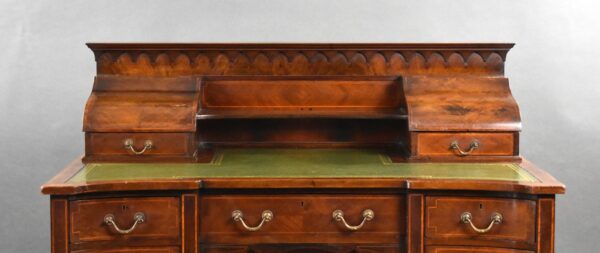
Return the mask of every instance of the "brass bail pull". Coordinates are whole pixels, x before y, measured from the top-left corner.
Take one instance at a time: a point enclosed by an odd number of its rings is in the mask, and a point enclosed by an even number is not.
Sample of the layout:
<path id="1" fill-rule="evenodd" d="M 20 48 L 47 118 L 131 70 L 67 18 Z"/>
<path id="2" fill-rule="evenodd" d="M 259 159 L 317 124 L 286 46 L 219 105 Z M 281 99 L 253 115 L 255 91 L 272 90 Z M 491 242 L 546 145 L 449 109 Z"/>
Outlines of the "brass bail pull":
<path id="1" fill-rule="evenodd" d="M 469 224 L 472 229 L 476 232 L 481 234 L 489 232 L 493 227 L 496 224 L 501 224 L 503 220 L 503 216 L 499 213 L 496 212 L 492 214 L 490 224 L 485 228 L 478 228 L 473 224 L 472 219 L 472 214 L 468 212 L 463 212 L 465 213 L 462 213 L 460 218 L 462 223 Z"/>
<path id="2" fill-rule="evenodd" d="M 147 140 L 144 142 L 144 146 L 142 150 L 138 151 L 135 148 L 133 139 L 126 139 L 123 144 L 124 144 L 125 149 L 126 149 L 130 152 L 136 155 L 140 155 L 144 154 L 147 150 L 149 150 L 153 147 L 153 143 L 151 140 Z"/>
<path id="3" fill-rule="evenodd" d="M 137 225 L 145 222 L 146 218 L 145 219 L 145 214 L 141 212 L 138 212 L 134 214 L 134 222 L 132 226 L 128 229 L 121 229 L 115 222 L 115 216 L 112 214 L 106 214 L 103 219 L 105 224 L 114 228 L 114 230 L 120 234 L 128 234 L 132 232 L 136 229 Z"/>
<path id="4" fill-rule="evenodd" d="M 332 215 L 333 219 L 343 224 L 345 228 L 351 231 L 356 231 L 360 229 L 364 226 L 366 222 L 372 220 L 375 216 L 374 212 L 370 209 L 365 209 L 362 213 L 363 218 L 362 222 L 358 225 L 354 226 L 348 224 L 345 219 L 343 211 L 342 211 L 338 209 L 338 210 L 333 211 Z"/>
<path id="5" fill-rule="evenodd" d="M 474 151 L 479 148 L 480 144 L 479 141 L 475 140 L 473 140 L 469 146 L 470 147 L 466 150 L 462 150 L 459 145 L 458 141 L 453 141 L 450 145 L 450 149 L 456 151 L 458 156 L 465 156 L 469 155 Z"/>
<path id="6" fill-rule="evenodd" d="M 246 222 L 244 220 L 242 211 L 238 210 L 236 210 L 232 212 L 232 217 L 235 222 L 237 222 L 241 223 L 244 228 L 249 231 L 257 231 L 261 229 L 265 223 L 267 223 L 271 221 L 272 220 L 274 216 L 272 211 L 268 210 L 264 210 L 261 215 L 262 219 L 260 223 L 256 226 L 248 226 Z"/>

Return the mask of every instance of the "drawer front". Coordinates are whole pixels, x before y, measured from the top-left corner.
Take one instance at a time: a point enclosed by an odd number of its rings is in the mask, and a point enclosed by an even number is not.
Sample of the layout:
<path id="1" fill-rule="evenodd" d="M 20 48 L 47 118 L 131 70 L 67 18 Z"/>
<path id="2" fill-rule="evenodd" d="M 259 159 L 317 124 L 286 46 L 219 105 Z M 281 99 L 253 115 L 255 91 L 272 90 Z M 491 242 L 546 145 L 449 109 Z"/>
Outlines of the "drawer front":
<path id="1" fill-rule="evenodd" d="M 419 133 L 416 135 L 417 151 L 417 156 L 452 156 L 457 157 L 480 156 L 509 156 L 514 155 L 515 148 L 514 133 Z"/>
<path id="2" fill-rule="evenodd" d="M 511 249 L 497 248 L 475 247 L 448 247 L 442 246 L 438 247 L 434 246 L 431 246 L 426 248 L 426 253 L 534 253 L 533 251 L 517 250 Z"/>
<path id="3" fill-rule="evenodd" d="M 83 250 L 73 251 L 73 253 L 176 253 L 180 252 L 179 248 L 177 247 L 137 247 L 133 248 L 110 249 L 99 249 Z"/>
<path id="4" fill-rule="evenodd" d="M 200 238 L 203 243 L 352 243 L 397 243 L 401 241 L 401 235 L 405 230 L 405 211 L 403 198 L 398 196 L 378 195 L 374 196 L 320 195 L 240 196 L 207 196 L 201 197 L 200 206 Z M 248 231 L 240 222 L 233 219 L 231 214 L 236 210 L 243 212 L 243 220 L 249 226 L 257 226 L 262 220 L 261 214 L 266 210 L 271 211 L 273 215 L 272 219 L 264 224 L 258 231 Z M 374 215 L 372 220 L 365 221 L 364 225 L 355 231 L 350 231 L 342 222 L 334 219 L 332 214 L 336 210 L 342 210 L 345 221 L 351 226 L 359 225 L 364 218 L 363 213 L 368 209 L 372 210 Z"/>
<path id="5" fill-rule="evenodd" d="M 177 239 L 180 235 L 181 214 L 179 197 L 152 197 L 150 198 L 126 198 L 104 199 L 80 200 L 70 202 L 70 219 L 71 223 L 70 234 L 72 243 L 115 240 L 126 240 L 131 238 L 140 239 Z M 119 233 L 117 229 L 127 230 L 135 226 L 131 232 L 125 234 Z M 143 221 L 136 223 L 137 219 L 136 214 L 143 214 Z M 113 217 L 113 224 L 106 221 L 107 215 Z"/>
<path id="6" fill-rule="evenodd" d="M 305 244 L 307 245 L 299 244 L 263 244 L 261 245 L 251 245 L 245 246 L 235 245 L 201 246 L 201 252 L 204 253 L 279 253 L 283 252 L 308 253 L 312 252 L 323 253 L 398 253 L 403 252 L 401 247 L 398 245 L 353 245 L 345 244 L 341 245 L 325 244 Z"/>
<path id="7" fill-rule="evenodd" d="M 86 133 L 86 156 L 123 156 L 137 158 L 163 156 L 190 156 L 195 152 L 193 134 L 191 133 Z"/>
<path id="8" fill-rule="evenodd" d="M 535 216 L 536 209 L 534 201 L 528 200 L 493 198 L 442 197 L 427 197 L 426 204 L 426 238 L 464 241 L 473 240 L 477 241 L 518 242 L 523 242 L 527 245 L 534 245 L 535 241 Z M 499 223 L 493 222 L 493 218 L 495 214 L 501 215 Z M 488 231 L 480 231 L 478 232 L 474 229 L 487 229 L 491 223 L 494 223 Z M 471 216 L 467 220 L 466 216 Z M 475 228 L 471 227 L 471 222 Z"/>

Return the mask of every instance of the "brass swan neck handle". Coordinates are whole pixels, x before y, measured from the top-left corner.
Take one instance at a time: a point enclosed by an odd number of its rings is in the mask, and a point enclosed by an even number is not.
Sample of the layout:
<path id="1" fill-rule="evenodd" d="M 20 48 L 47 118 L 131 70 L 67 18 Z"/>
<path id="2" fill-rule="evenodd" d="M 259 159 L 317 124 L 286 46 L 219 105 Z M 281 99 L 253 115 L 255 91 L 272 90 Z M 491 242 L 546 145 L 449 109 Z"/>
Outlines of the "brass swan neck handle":
<path id="1" fill-rule="evenodd" d="M 147 151 L 153 148 L 153 143 L 151 140 L 147 140 L 144 142 L 144 146 L 142 150 L 136 150 L 134 146 L 134 140 L 132 139 L 126 139 L 123 144 L 125 148 L 126 149 L 130 152 L 136 155 L 141 155 L 145 153 Z"/>
<path id="2" fill-rule="evenodd" d="M 243 212 L 239 210 L 236 210 L 232 212 L 232 217 L 235 222 L 240 222 L 245 229 L 249 231 L 257 231 L 261 229 L 265 223 L 267 223 L 271 221 L 274 217 L 273 212 L 269 210 L 264 210 L 261 215 L 262 219 L 260 223 L 256 226 L 248 226 L 244 220 L 243 217 Z"/>
<path id="3" fill-rule="evenodd" d="M 450 149 L 455 150 L 458 154 L 456 155 L 461 156 L 467 156 L 471 154 L 477 149 L 480 147 L 480 144 L 478 140 L 473 140 L 469 146 L 470 147 L 466 150 L 463 150 L 461 149 L 458 141 L 453 141 L 450 145 Z"/>
<path id="4" fill-rule="evenodd" d="M 342 211 L 338 209 L 338 210 L 333 211 L 332 215 L 333 219 L 343 224 L 345 228 L 351 231 L 356 231 L 360 229 L 364 226 L 366 222 L 372 220 L 375 216 L 374 212 L 370 209 L 365 209 L 362 213 L 363 219 L 361 223 L 355 226 L 349 225 L 345 220 L 343 211 Z"/>
<path id="5" fill-rule="evenodd" d="M 473 224 L 472 219 L 472 214 L 468 212 L 463 212 L 465 213 L 462 213 L 460 218 L 462 223 L 469 224 L 472 229 L 476 232 L 481 234 L 489 232 L 492 229 L 495 224 L 499 224 L 503 222 L 503 217 L 501 214 L 496 212 L 492 214 L 491 218 L 490 216 L 491 221 L 489 225 L 485 228 L 478 228 Z"/>
<path id="6" fill-rule="evenodd" d="M 122 229 L 116 224 L 115 220 L 115 216 L 112 214 L 106 214 L 103 219 L 105 224 L 114 228 L 114 230 L 120 234 L 128 234 L 132 232 L 136 229 L 137 225 L 145 222 L 146 220 L 145 214 L 141 212 L 138 212 L 134 214 L 134 222 L 132 226 L 128 229 Z"/>

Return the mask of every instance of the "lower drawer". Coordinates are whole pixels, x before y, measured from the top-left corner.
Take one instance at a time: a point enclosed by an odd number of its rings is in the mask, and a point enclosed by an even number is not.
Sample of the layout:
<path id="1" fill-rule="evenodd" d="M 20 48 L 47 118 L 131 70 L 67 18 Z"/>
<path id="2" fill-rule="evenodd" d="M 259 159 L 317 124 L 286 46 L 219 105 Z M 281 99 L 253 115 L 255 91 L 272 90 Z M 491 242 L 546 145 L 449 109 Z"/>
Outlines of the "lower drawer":
<path id="1" fill-rule="evenodd" d="M 497 248 L 475 247 L 459 247 L 437 246 L 430 246 L 426 248 L 426 253 L 534 253 L 533 251 L 529 251 L 510 249 Z"/>
<path id="2" fill-rule="evenodd" d="M 180 238 L 181 216 L 180 201 L 178 197 L 147 197 L 143 198 L 117 198 L 78 200 L 70 202 L 70 237 L 71 243 L 79 243 L 103 241 L 128 240 L 146 240 L 150 241 L 158 239 L 171 239 L 176 240 Z M 106 221 L 110 217 L 111 221 Z"/>
<path id="3" fill-rule="evenodd" d="M 450 197 L 426 197 L 425 236 L 428 241 L 436 240 L 441 243 L 452 242 L 468 243 L 469 245 L 486 243 L 507 243 L 511 245 L 517 244 L 527 246 L 535 246 L 536 218 L 536 206 L 535 201 L 518 199 L 492 198 Z"/>
<path id="4" fill-rule="evenodd" d="M 177 247 L 136 247 L 135 248 L 131 248 L 109 249 L 95 249 L 85 250 L 71 251 L 74 253 L 176 253 L 180 252 L 179 248 Z"/>
<path id="5" fill-rule="evenodd" d="M 200 252 L 205 253 L 276 253 L 285 252 L 292 253 L 290 252 L 299 253 L 398 253 L 403 252 L 401 247 L 398 245 L 354 245 L 345 244 L 341 245 L 329 244 L 264 244 L 260 245 L 230 245 L 202 246 Z"/>
<path id="6" fill-rule="evenodd" d="M 224 195 L 222 196 L 202 196 L 199 203 L 200 237 L 201 243 L 214 244 L 221 244 L 234 243 L 238 244 L 279 243 L 397 243 L 402 241 L 402 235 L 406 229 L 405 202 L 403 197 L 392 195 L 363 195 L 359 196 L 337 195 L 287 195 L 271 196 L 249 195 Z"/>

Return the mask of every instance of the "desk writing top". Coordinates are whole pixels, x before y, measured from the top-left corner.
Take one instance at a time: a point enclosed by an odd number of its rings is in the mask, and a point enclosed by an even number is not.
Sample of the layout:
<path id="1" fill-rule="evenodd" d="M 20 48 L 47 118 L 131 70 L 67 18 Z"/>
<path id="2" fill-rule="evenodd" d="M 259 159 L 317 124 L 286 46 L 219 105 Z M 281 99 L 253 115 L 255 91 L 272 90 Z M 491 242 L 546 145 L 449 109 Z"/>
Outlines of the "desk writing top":
<path id="1" fill-rule="evenodd" d="M 130 190 L 187 190 L 205 188 L 373 188 L 426 189 L 453 190 L 487 190 L 545 194 L 564 193 L 564 186 L 549 175 L 526 161 L 517 163 L 393 163 L 385 153 L 375 150 L 351 149 L 222 149 L 217 151 L 212 161 L 208 163 L 92 163 L 84 165 L 77 161 L 70 165 L 52 180 L 42 187 L 42 191 L 47 194 L 77 194 L 81 193 Z"/>

